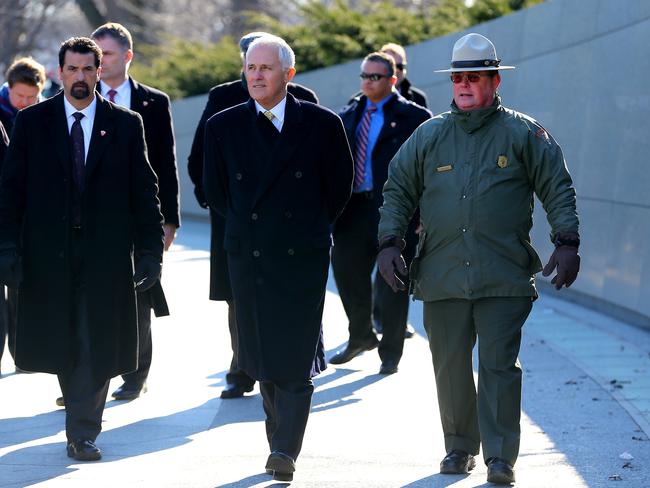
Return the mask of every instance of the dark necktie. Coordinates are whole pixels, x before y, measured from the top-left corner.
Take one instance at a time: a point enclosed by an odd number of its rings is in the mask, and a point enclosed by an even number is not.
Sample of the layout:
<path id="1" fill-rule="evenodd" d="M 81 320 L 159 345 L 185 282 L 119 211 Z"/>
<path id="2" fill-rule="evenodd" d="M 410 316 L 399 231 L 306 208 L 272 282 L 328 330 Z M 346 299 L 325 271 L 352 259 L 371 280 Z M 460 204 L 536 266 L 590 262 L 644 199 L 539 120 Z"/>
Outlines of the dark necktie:
<path id="1" fill-rule="evenodd" d="M 77 112 L 72 115 L 75 119 L 72 125 L 70 134 L 72 142 L 72 149 L 75 175 L 75 179 L 79 192 L 82 193 L 84 188 L 85 160 L 85 153 L 84 134 L 80 122 L 84 115 L 82 112 Z"/>
<path id="2" fill-rule="evenodd" d="M 374 105 L 370 105 L 366 110 L 361 122 L 355 145 L 355 166 L 354 189 L 358 189 L 363 183 L 365 179 L 365 169 L 368 140 L 371 118 L 374 113 L 378 108 Z"/>
<path id="3" fill-rule="evenodd" d="M 113 89 L 109 89 L 107 93 L 108 96 L 110 101 L 114 103 L 115 103 L 115 96 L 117 95 L 117 91 Z"/>

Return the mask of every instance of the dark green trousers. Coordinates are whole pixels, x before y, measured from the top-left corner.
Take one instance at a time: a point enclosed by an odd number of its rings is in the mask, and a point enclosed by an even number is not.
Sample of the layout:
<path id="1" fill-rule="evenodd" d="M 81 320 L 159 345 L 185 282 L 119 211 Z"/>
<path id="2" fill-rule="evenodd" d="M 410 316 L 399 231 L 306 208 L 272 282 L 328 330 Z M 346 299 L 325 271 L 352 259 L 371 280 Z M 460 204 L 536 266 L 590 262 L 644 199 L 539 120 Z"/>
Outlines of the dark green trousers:
<path id="1" fill-rule="evenodd" d="M 452 299 L 424 303 L 424 325 L 428 335 L 435 374 L 439 407 L 447 452 L 457 449 L 476 455 L 482 445 L 484 459 L 499 457 L 514 465 L 518 455 L 520 439 L 521 382 L 522 373 L 518 361 L 521 339 L 521 329 L 532 308 L 532 297 L 491 297 L 474 300 Z M 472 351 L 478 337 L 478 395 L 474 380 L 472 362 Z"/>

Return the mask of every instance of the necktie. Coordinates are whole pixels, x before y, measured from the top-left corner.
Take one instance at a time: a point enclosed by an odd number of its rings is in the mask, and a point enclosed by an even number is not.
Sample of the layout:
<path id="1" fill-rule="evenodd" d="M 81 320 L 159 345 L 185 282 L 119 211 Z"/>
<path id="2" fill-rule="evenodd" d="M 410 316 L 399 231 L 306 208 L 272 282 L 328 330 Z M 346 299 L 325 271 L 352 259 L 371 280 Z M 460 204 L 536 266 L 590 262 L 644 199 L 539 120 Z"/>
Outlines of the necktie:
<path id="1" fill-rule="evenodd" d="M 79 192 L 82 193 L 84 186 L 85 160 L 85 153 L 84 134 L 80 122 L 84 115 L 83 113 L 77 112 L 72 115 L 75 119 L 72 125 L 70 134 L 72 142 L 73 158 L 74 165 L 75 179 Z"/>
<path id="2" fill-rule="evenodd" d="M 356 141 L 355 148 L 355 166 L 354 189 L 358 189 L 363 184 L 365 177 L 365 172 L 366 156 L 371 118 L 377 108 L 375 105 L 369 105 L 362 119 Z"/>
<path id="3" fill-rule="evenodd" d="M 115 103 L 115 96 L 117 95 L 117 91 L 113 89 L 110 89 L 107 93 L 108 96 L 110 101 L 114 103 Z"/>
<path id="4" fill-rule="evenodd" d="M 264 116 L 266 116 L 266 117 L 269 121 L 273 121 L 274 117 L 275 118 L 274 114 L 270 111 L 269 112 L 268 110 L 264 112 Z"/>

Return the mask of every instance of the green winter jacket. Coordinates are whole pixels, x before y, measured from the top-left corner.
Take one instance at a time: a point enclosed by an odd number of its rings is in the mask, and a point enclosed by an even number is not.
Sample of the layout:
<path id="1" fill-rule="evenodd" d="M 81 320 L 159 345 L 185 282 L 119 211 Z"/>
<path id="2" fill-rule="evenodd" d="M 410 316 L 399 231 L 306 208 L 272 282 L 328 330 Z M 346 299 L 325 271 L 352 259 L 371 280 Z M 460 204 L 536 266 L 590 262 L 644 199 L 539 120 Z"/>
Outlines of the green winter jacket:
<path id="1" fill-rule="evenodd" d="M 560 147 L 539 123 L 527 116 L 502 106 L 499 96 L 489 108 L 464 112 L 452 102 L 452 110 L 439 115 L 422 124 L 403 145 L 391 161 L 388 179 L 384 187 L 384 205 L 380 209 L 379 239 L 391 236 L 403 237 L 415 208 L 419 205 L 423 227 L 410 274 L 411 290 L 415 298 L 428 301 L 456 298 L 472 299 L 501 296 L 537 296 L 533 275 L 542 269 L 541 260 L 529 241 L 535 192 L 543 205 L 554 236 L 558 232 L 578 232 L 575 191 Z"/>

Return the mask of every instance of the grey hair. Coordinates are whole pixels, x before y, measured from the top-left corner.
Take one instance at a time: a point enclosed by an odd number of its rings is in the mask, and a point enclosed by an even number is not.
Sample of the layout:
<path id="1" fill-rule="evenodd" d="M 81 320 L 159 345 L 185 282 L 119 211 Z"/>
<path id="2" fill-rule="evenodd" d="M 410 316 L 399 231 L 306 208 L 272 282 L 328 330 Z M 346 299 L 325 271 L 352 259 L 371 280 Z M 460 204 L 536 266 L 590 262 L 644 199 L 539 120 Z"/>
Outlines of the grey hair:
<path id="1" fill-rule="evenodd" d="M 247 52 L 247 57 L 256 47 L 263 46 L 277 47 L 280 61 L 283 69 L 295 68 L 295 55 L 292 49 L 284 39 L 274 35 L 265 35 L 254 40 L 249 46 Z"/>

